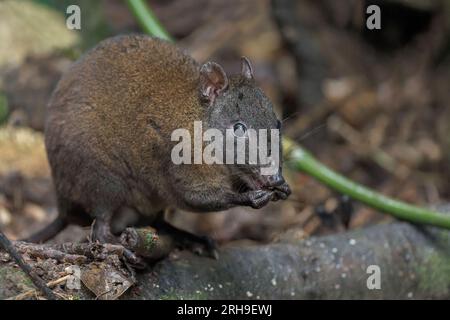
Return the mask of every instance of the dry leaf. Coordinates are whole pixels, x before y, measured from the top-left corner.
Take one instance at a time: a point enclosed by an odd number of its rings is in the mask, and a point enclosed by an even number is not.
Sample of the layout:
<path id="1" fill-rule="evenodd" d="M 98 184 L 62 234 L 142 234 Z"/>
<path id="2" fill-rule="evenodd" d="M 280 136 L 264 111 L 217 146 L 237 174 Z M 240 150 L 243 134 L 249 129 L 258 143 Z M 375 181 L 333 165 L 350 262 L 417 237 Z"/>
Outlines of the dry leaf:
<path id="1" fill-rule="evenodd" d="M 102 300 L 113 300 L 117 299 L 129 288 L 133 285 L 133 281 L 116 268 L 104 262 L 95 262 L 83 267 L 81 274 L 81 280 L 86 287 L 95 294 L 96 298 Z"/>

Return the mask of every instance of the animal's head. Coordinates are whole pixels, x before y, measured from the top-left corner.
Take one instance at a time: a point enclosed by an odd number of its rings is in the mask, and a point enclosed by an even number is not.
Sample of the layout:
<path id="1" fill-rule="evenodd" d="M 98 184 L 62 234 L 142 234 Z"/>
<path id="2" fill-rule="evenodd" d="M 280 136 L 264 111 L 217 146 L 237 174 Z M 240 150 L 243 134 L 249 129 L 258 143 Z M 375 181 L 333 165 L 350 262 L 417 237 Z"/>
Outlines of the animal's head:
<path id="1" fill-rule="evenodd" d="M 232 175 L 239 191 L 258 190 L 276 190 L 277 196 L 272 200 L 285 199 L 290 195 L 290 190 L 282 175 L 281 123 L 275 113 L 271 102 L 255 81 L 251 64 L 244 56 L 241 60 L 241 73 L 228 77 L 222 67 L 214 62 L 207 62 L 200 68 L 200 96 L 205 109 L 205 121 L 208 128 L 213 128 L 220 131 L 223 136 L 223 161 Z M 234 148 L 234 154 L 230 156 L 230 148 Z M 228 143 L 231 136 L 234 143 Z"/>

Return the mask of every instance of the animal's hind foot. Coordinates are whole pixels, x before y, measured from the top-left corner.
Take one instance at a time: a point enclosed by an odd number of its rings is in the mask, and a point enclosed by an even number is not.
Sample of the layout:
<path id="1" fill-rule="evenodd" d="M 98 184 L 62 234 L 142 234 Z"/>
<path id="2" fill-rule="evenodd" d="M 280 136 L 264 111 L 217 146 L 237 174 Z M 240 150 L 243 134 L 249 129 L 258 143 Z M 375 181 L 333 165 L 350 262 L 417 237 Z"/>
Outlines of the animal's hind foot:
<path id="1" fill-rule="evenodd" d="M 196 254 L 204 256 L 208 256 L 215 259 L 219 259 L 219 255 L 216 242 L 211 238 L 207 236 L 202 236 L 196 235 L 184 230 L 179 229 L 171 225 L 164 220 L 160 220 L 154 225 L 161 234 L 166 234 L 172 238 L 175 242 L 176 246 L 181 248 L 190 250 Z"/>
<path id="2" fill-rule="evenodd" d="M 131 250 L 125 246 L 120 242 L 119 238 L 112 234 L 109 224 L 100 220 L 95 220 L 92 226 L 90 240 L 92 242 L 98 242 L 103 244 L 107 243 L 112 244 L 123 247 L 123 257 L 128 264 L 137 269 L 144 269 L 147 265 L 141 257 Z"/>

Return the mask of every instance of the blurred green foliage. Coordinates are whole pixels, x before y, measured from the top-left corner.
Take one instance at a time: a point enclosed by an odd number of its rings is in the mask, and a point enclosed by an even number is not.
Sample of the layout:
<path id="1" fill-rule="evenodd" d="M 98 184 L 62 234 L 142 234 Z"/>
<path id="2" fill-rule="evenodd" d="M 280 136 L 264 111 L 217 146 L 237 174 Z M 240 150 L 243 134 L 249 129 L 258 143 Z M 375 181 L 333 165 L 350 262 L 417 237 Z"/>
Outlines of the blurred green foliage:
<path id="1" fill-rule="evenodd" d="M 47 6 L 59 12 L 64 16 L 66 16 L 66 10 L 69 5 L 78 5 L 81 10 L 81 30 L 79 32 L 81 36 L 81 52 L 94 46 L 102 40 L 113 35 L 111 28 L 108 23 L 104 11 L 104 6 L 102 1 L 82 0 L 33 0 L 33 1 Z"/>
<path id="2" fill-rule="evenodd" d="M 4 94 L 0 93 L 0 125 L 6 122 L 8 114 L 8 104 L 6 96 Z"/>

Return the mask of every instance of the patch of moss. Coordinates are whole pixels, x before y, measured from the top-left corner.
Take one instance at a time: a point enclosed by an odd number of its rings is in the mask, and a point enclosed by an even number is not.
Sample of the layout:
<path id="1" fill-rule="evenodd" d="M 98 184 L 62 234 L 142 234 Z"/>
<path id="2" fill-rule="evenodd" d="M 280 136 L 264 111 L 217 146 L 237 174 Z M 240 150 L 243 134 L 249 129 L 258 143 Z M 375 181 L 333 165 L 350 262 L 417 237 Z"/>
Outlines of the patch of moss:
<path id="1" fill-rule="evenodd" d="M 33 284 L 29 277 L 25 275 L 23 271 L 17 268 L 9 267 L 4 267 L 0 268 L 0 279 L 10 281 L 17 284 L 21 283 L 29 287 L 33 287 Z"/>
<path id="2" fill-rule="evenodd" d="M 207 293 L 203 290 L 197 290 L 199 291 L 189 293 L 185 293 L 177 292 L 173 291 L 160 296 L 159 297 L 160 300 L 205 300 L 209 299 Z"/>
<path id="3" fill-rule="evenodd" d="M 450 285 L 450 257 L 443 255 L 443 253 L 432 252 L 428 256 L 425 262 L 418 265 L 416 269 L 417 274 L 420 280 L 419 289 L 428 292 L 432 292 L 437 295 L 446 294 L 448 293 Z"/>
<path id="4" fill-rule="evenodd" d="M 146 234 L 145 239 L 145 244 L 144 242 L 145 249 L 150 251 L 151 250 L 156 246 L 157 237 L 151 232 L 150 232 Z"/>
<path id="5" fill-rule="evenodd" d="M 78 295 L 70 295 L 70 298 L 68 299 L 73 300 L 82 300 L 82 298 Z"/>
<path id="6" fill-rule="evenodd" d="M 17 268 L 6 266 L 0 266 L 0 283 L 2 283 L 2 287 L 0 287 L 0 299 L 5 299 L 11 296 L 30 289 L 34 288 L 33 284 L 29 277 L 24 274 L 23 271 Z"/>

